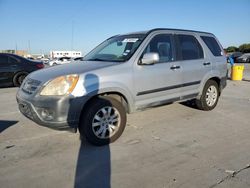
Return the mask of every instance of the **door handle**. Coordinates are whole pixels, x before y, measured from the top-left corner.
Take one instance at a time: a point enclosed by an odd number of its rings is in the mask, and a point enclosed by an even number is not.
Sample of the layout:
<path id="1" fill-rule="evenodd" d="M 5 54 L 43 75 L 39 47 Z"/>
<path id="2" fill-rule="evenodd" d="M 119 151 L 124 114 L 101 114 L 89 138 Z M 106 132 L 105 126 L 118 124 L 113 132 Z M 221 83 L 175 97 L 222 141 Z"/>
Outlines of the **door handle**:
<path id="1" fill-rule="evenodd" d="M 180 66 L 174 65 L 169 68 L 172 70 L 180 69 Z"/>
<path id="2" fill-rule="evenodd" d="M 212 63 L 208 62 L 203 63 L 204 66 L 210 65 Z"/>

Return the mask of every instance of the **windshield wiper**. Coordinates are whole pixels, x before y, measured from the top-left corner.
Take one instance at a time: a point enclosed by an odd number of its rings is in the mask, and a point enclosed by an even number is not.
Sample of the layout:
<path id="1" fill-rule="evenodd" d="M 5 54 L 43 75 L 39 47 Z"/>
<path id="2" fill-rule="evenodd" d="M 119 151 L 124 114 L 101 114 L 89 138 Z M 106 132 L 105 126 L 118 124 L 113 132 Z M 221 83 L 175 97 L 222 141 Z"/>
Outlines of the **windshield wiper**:
<path id="1" fill-rule="evenodd" d="M 108 60 L 97 58 L 94 58 L 90 59 L 85 60 L 87 61 L 108 61 Z"/>

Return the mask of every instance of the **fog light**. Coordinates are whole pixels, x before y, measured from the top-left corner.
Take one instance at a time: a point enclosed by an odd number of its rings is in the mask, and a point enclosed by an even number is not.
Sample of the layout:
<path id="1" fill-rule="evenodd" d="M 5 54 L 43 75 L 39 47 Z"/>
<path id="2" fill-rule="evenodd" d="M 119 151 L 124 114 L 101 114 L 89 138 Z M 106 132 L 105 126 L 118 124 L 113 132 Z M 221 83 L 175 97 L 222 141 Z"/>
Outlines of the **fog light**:
<path id="1" fill-rule="evenodd" d="M 41 110 L 40 114 L 43 119 L 49 121 L 54 119 L 53 115 L 54 115 L 53 111 L 46 109 L 41 109 Z"/>

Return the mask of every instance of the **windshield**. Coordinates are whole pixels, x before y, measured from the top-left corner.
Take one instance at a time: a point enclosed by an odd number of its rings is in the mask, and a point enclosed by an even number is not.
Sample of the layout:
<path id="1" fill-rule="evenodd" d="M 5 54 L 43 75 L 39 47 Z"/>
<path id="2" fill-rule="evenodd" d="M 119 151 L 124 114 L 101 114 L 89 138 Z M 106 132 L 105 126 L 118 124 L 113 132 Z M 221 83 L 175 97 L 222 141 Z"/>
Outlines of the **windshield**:
<path id="1" fill-rule="evenodd" d="M 137 49 L 143 40 L 146 35 L 144 34 L 133 34 L 129 35 L 121 35 L 113 37 L 105 41 L 98 46 L 88 54 L 84 57 L 84 60 L 89 61 L 107 61 L 120 62 L 124 62 L 128 60 L 134 53 Z"/>

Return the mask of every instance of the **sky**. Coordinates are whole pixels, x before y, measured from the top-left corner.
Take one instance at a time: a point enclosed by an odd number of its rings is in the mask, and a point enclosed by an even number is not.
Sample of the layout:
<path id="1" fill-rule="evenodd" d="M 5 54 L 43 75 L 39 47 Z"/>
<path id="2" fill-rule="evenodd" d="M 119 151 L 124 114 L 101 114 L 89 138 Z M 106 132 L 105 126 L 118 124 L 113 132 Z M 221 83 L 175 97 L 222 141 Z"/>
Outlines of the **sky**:
<path id="1" fill-rule="evenodd" d="M 27 50 L 34 54 L 47 53 L 51 50 L 80 50 L 85 54 L 106 39 L 114 35 L 147 30 L 155 28 L 172 28 L 198 30 L 202 31 L 211 32 L 216 35 L 224 48 L 232 45 L 237 46 L 243 43 L 250 43 L 250 0 L 128 0 L 124 1 L 114 0 L 46 0 L 0 0 L 0 50 L 9 49 Z"/>

